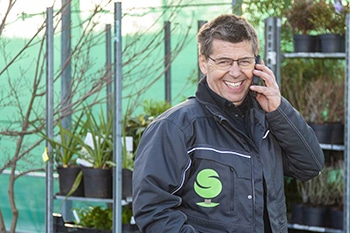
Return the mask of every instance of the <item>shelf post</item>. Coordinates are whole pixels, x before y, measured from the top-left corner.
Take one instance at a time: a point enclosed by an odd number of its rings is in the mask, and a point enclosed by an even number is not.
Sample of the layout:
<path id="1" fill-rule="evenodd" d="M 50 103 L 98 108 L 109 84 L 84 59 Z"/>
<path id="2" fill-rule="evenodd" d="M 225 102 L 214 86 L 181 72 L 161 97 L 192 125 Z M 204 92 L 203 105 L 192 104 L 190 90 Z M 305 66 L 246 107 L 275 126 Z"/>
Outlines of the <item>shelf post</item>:
<path id="1" fill-rule="evenodd" d="M 168 21 L 167 20 L 164 24 L 164 31 L 165 51 L 164 66 L 165 70 L 165 99 L 170 105 L 171 103 L 171 61 L 172 57 L 171 50 L 171 23 Z"/>
<path id="2" fill-rule="evenodd" d="M 51 139 L 54 137 L 53 132 L 54 123 L 53 122 L 54 105 L 53 96 L 54 92 L 53 87 L 54 66 L 53 45 L 54 41 L 53 37 L 54 33 L 53 24 L 53 8 L 49 7 L 46 11 L 46 67 L 46 130 L 46 135 Z M 53 195 L 53 162 L 51 157 L 46 166 L 46 233 L 53 232 Z M 46 140 L 46 146 L 47 150 L 46 153 L 51 154 L 52 152 L 52 148 L 49 142 Z"/>
<path id="3" fill-rule="evenodd" d="M 106 33 L 106 81 L 106 85 L 107 105 L 107 116 L 109 117 L 112 111 L 112 86 L 111 80 L 112 76 L 112 54 L 111 52 L 112 48 L 111 37 L 112 39 L 111 32 L 111 25 L 107 23 L 105 31 Z"/>
<path id="4" fill-rule="evenodd" d="M 270 17 L 266 19 L 265 20 L 265 55 L 264 59 L 265 65 L 271 69 L 274 73 L 276 77 L 277 82 L 280 87 L 281 84 L 281 79 L 280 64 L 281 60 L 280 51 L 280 34 L 281 22 L 280 18 L 274 17 Z"/>
<path id="5" fill-rule="evenodd" d="M 114 121 L 113 129 L 114 141 L 113 155 L 116 165 L 113 171 L 113 233 L 122 232 L 122 226 L 121 222 L 122 218 L 122 209 L 121 205 L 122 197 L 122 134 L 122 46 L 121 23 L 121 2 L 115 2 L 114 7 L 115 12 L 114 13 L 115 26 L 114 41 L 114 115 L 113 113 Z"/>
<path id="6" fill-rule="evenodd" d="M 344 153 L 344 198 L 343 196 L 344 202 L 344 233 L 349 233 L 350 225 L 350 181 L 349 177 L 350 167 L 350 161 L 349 157 L 350 153 L 350 146 L 349 128 L 350 112 L 349 114 L 350 104 L 349 100 L 350 98 L 349 85 L 350 85 L 349 81 L 350 73 L 349 67 L 350 63 L 350 29 L 349 31 L 350 25 L 350 14 L 347 14 L 346 19 L 346 43 L 345 47 L 346 57 L 345 84 L 344 86 L 345 90 L 345 118 L 344 127 L 345 127 L 344 131 L 345 136 L 344 141 L 345 148 Z"/>

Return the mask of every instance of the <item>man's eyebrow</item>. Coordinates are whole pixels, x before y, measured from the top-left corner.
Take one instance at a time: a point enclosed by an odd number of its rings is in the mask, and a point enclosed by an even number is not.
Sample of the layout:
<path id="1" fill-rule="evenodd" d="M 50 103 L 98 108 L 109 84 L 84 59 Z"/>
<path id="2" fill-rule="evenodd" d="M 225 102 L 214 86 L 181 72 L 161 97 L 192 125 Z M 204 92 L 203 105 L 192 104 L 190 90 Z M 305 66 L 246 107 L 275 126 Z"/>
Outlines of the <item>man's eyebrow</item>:
<path id="1" fill-rule="evenodd" d="M 219 57 L 214 60 L 217 60 L 222 59 L 237 60 L 246 59 L 250 58 L 254 58 L 254 56 L 244 56 L 246 57 L 237 58 L 239 59 L 234 59 L 226 57 Z"/>

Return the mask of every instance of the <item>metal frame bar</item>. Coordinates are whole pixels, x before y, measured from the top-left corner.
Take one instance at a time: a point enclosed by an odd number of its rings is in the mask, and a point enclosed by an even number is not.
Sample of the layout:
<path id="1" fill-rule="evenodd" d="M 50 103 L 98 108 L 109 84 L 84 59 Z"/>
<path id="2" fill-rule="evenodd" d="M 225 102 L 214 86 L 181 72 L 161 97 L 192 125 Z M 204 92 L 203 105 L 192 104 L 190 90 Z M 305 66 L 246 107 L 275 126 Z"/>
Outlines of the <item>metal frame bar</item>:
<path id="1" fill-rule="evenodd" d="M 171 23 L 168 21 L 167 20 L 164 24 L 164 29 L 165 53 L 164 61 L 165 71 L 165 99 L 170 105 L 171 103 Z"/>
<path id="2" fill-rule="evenodd" d="M 50 138 L 54 138 L 53 127 L 54 101 L 53 102 L 54 88 L 53 82 L 54 76 L 54 56 L 53 47 L 54 40 L 53 17 L 53 7 L 48 7 L 46 13 L 46 75 L 46 91 L 47 89 L 46 98 L 46 135 Z M 51 157 L 48 162 L 46 166 L 46 232 L 53 232 L 53 195 L 53 162 Z M 49 142 L 46 142 L 47 153 L 51 155 L 52 148 Z"/>
<path id="3" fill-rule="evenodd" d="M 111 25 L 107 23 L 105 31 L 106 33 L 106 77 L 107 83 L 106 87 L 107 103 L 107 107 L 106 105 L 108 117 L 112 110 L 112 83 L 110 83 L 110 80 L 112 76 L 112 53 L 111 32 Z"/>
<path id="4" fill-rule="evenodd" d="M 343 230 L 344 228 L 344 233 L 349 233 L 350 229 L 350 199 L 349 201 L 350 195 L 350 181 L 349 177 L 350 167 L 350 161 L 349 157 L 350 153 L 350 140 L 349 133 L 350 135 L 349 126 L 350 113 L 349 112 L 350 106 L 349 97 L 350 99 L 349 85 L 349 81 L 350 73 L 349 69 L 350 61 L 350 30 L 347 30 L 346 31 L 346 56 L 345 85 L 344 84 L 345 92 L 345 127 L 344 132 L 345 136 L 344 141 L 345 148 L 344 153 L 344 225 Z M 350 29 L 350 16 L 348 13 L 346 19 L 346 25 L 347 29 Z"/>
<path id="5" fill-rule="evenodd" d="M 122 209 L 121 205 L 122 199 L 122 52 L 121 17 L 122 13 L 121 6 L 121 2 L 116 2 L 114 6 L 115 11 L 114 14 L 115 25 L 114 40 L 114 107 L 114 115 L 113 113 L 114 121 L 114 132 L 113 130 L 114 140 L 113 156 L 116 163 L 115 169 L 114 167 L 113 171 L 113 211 L 113 232 L 117 233 L 122 231 Z"/>
<path id="6" fill-rule="evenodd" d="M 281 20 L 278 18 L 274 17 L 270 17 L 266 19 L 265 20 L 265 52 L 264 61 L 266 65 L 267 66 L 274 72 L 278 84 L 281 85 L 281 77 L 280 66 L 281 62 L 280 49 L 280 38 Z"/>

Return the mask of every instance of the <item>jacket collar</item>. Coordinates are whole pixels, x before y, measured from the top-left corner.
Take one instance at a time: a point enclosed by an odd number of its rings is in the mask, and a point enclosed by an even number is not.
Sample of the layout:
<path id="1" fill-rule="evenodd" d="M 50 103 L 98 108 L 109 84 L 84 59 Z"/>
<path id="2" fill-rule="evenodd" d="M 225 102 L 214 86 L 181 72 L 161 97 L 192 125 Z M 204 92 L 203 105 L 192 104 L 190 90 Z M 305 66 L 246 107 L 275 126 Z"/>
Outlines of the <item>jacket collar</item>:
<path id="1" fill-rule="evenodd" d="M 213 114 L 217 115 L 221 119 L 223 119 L 223 111 L 229 104 L 233 105 L 229 101 L 223 98 L 210 89 L 207 83 L 206 76 L 200 80 L 198 85 L 196 93 L 196 97 L 199 102 L 207 107 Z M 246 110 L 251 112 L 249 114 L 251 122 L 254 122 L 253 126 L 257 124 L 262 126 L 263 128 L 267 128 L 265 118 L 265 113 L 260 106 L 253 96 L 252 92 L 249 92 L 244 103 L 249 105 L 247 105 L 248 109 Z"/>
<path id="2" fill-rule="evenodd" d="M 251 137 L 246 136 L 251 145 L 255 146 L 256 145 L 253 141 L 260 143 L 267 128 L 265 117 L 265 113 L 260 106 L 253 96 L 251 91 L 247 96 L 243 104 L 247 104 L 246 112 L 250 122 L 248 131 L 250 135 L 254 137 L 254 139 L 249 138 Z M 225 110 L 229 101 L 216 94 L 216 93 L 209 88 L 205 77 L 200 80 L 196 93 L 196 97 L 198 101 L 202 104 L 215 116 L 217 120 L 221 122 L 224 120 L 230 122 L 227 118 L 225 112 L 228 113 Z M 231 106 L 234 104 L 230 103 L 231 105 L 230 110 L 235 109 L 239 112 L 238 108 Z M 232 127 L 238 130 L 236 126 L 232 125 Z M 241 135 L 245 135 L 244 133 Z"/>
<path id="3" fill-rule="evenodd" d="M 252 106 L 254 102 L 252 98 L 251 93 L 248 94 L 241 106 L 236 107 L 233 103 L 222 97 L 209 88 L 206 77 L 205 77 L 200 80 L 196 93 L 196 96 L 199 101 L 205 104 L 210 105 L 215 105 L 219 107 L 220 109 L 224 109 L 229 108 L 232 112 L 232 108 L 235 112 L 241 113 L 241 112 L 245 114 Z"/>

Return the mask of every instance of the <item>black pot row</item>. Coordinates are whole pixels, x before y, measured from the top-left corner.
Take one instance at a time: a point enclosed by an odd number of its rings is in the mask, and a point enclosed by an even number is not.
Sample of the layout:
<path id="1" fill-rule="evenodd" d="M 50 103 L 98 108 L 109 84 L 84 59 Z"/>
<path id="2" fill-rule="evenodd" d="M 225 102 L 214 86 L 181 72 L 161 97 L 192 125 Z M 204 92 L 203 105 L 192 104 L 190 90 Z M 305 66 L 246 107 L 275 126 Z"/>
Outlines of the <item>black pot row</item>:
<path id="1" fill-rule="evenodd" d="M 344 218 L 343 211 L 338 209 L 334 207 L 318 206 L 319 207 L 305 205 L 300 203 L 296 204 L 293 204 L 292 207 L 291 223 L 309 226 L 322 227 L 334 229 L 343 229 L 343 222 Z"/>
<path id="2" fill-rule="evenodd" d="M 332 123 L 316 124 L 310 123 L 309 125 L 314 131 L 319 142 L 319 143 L 326 144 L 343 144 L 344 142 L 344 124 L 340 123 Z"/>
<path id="3" fill-rule="evenodd" d="M 112 192 L 113 182 L 113 174 L 112 169 L 101 169 L 81 167 L 75 167 L 65 168 L 57 167 L 57 171 L 59 175 L 59 191 L 58 195 L 67 195 L 70 191 L 73 185 L 78 174 L 82 171 L 83 176 L 81 181 L 78 187 L 71 195 L 72 196 L 94 198 L 112 198 L 113 190 Z M 132 175 L 132 171 L 123 168 L 122 173 L 122 195 L 124 199 L 131 196 Z"/>
<path id="4" fill-rule="evenodd" d="M 294 47 L 294 52 L 311 52 L 332 53 L 345 52 L 345 36 L 343 36 L 336 34 L 323 34 L 319 35 L 293 35 Z"/>

